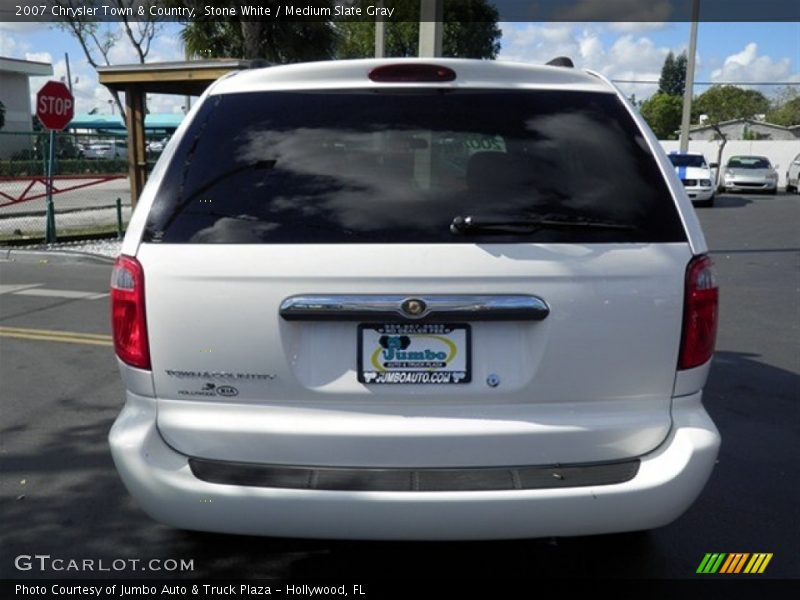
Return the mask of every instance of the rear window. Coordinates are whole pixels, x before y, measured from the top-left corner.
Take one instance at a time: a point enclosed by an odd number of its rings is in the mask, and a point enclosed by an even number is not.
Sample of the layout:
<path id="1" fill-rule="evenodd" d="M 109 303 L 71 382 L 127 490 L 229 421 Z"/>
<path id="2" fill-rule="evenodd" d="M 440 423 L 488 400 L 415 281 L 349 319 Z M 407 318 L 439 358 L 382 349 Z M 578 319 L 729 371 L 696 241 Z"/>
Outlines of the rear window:
<path id="1" fill-rule="evenodd" d="M 375 91 L 242 93 L 209 97 L 200 108 L 169 164 L 149 217 L 143 241 L 167 243 L 305 243 L 656 242 L 685 241 L 685 234 L 667 187 L 648 146 L 620 101 L 611 94 L 553 91 Z M 617 228 L 574 227 L 473 231 L 466 235 L 450 229 L 455 217 L 515 221 L 521 219 L 591 220 L 625 225 Z"/>
<path id="2" fill-rule="evenodd" d="M 697 167 L 701 168 L 707 166 L 704 156 L 698 155 L 690 155 L 670 154 L 669 159 L 674 166 L 679 167 Z"/>

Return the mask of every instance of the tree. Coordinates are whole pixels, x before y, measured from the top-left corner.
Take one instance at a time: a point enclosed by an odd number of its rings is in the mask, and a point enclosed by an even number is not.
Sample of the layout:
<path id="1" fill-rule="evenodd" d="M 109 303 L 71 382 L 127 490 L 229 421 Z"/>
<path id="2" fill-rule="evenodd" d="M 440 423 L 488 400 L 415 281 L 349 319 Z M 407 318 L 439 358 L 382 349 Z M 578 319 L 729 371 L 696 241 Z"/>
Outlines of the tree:
<path id="1" fill-rule="evenodd" d="M 686 82 L 687 58 L 685 51 L 676 58 L 670 50 L 663 65 L 659 82 L 659 92 L 664 94 L 682 97 L 684 94 Z"/>
<path id="2" fill-rule="evenodd" d="M 500 49 L 501 30 L 496 26 L 499 16 L 496 8 L 486 0 L 461 0 L 457 2 L 445 2 L 443 6 L 443 29 L 442 50 L 444 56 L 459 58 L 495 59 Z M 396 11 L 391 20 L 385 23 L 385 56 L 390 57 L 418 56 L 419 20 L 419 0 L 404 0 L 391 3 Z M 339 37 L 336 52 L 336 58 L 361 58 L 374 56 L 374 21 L 343 20 L 335 23 Z"/>
<path id="3" fill-rule="evenodd" d="M 110 50 L 123 39 L 127 39 L 134 49 L 140 64 L 145 63 L 158 28 L 156 20 L 146 12 L 143 16 L 129 17 L 124 15 L 124 9 L 130 8 L 134 14 L 137 14 L 136 8 L 141 4 L 139 0 L 53 0 L 53 4 L 66 9 L 63 21 L 58 23 L 57 27 L 71 34 L 79 43 L 89 64 L 95 69 L 101 65 L 107 66 L 111 64 L 109 57 Z M 101 23 L 88 16 L 70 16 L 81 14 L 77 9 L 90 8 L 98 8 L 103 5 L 121 9 L 118 23 Z M 125 112 L 117 91 L 112 90 L 111 94 L 124 120 Z"/>
<path id="4" fill-rule="evenodd" d="M 800 90 L 787 86 L 783 89 L 778 91 L 772 103 L 772 107 L 766 116 L 766 121 L 788 127 L 800 124 Z"/>
<path id="5" fill-rule="evenodd" d="M 660 92 L 657 92 L 642 104 L 641 109 L 641 113 L 650 126 L 653 131 L 660 140 L 675 139 L 675 132 L 680 127 L 682 112 L 682 101 L 680 97 Z"/>
<path id="6" fill-rule="evenodd" d="M 695 99 L 695 107 L 698 114 L 707 114 L 710 123 L 720 123 L 728 120 L 753 118 L 756 114 L 766 114 L 769 109 L 769 103 L 767 99 L 761 92 L 730 85 L 715 85 Z"/>
<path id="7" fill-rule="evenodd" d="M 766 119 L 769 122 L 788 127 L 796 125 L 800 125 L 800 96 L 789 101 L 782 106 L 768 113 Z"/>
<path id="8" fill-rule="evenodd" d="M 186 23 L 182 35 L 187 51 L 191 54 L 205 58 L 218 57 L 246 58 L 251 59 L 260 58 L 275 63 L 286 63 L 329 59 L 335 54 L 336 32 L 330 20 L 291 22 L 278 19 L 251 20 L 239 13 L 239 16 L 221 20 L 211 17 L 198 16 Z M 172 0 L 172 4 L 196 8 L 197 15 L 203 15 L 203 0 Z M 315 0 L 313 6 L 321 8 L 332 8 L 336 3 L 332 0 Z M 270 0 L 259 2 L 261 6 L 272 9 L 274 15 L 281 2 Z M 218 7 L 229 6 L 239 8 L 242 3 L 231 0 L 214 3 Z"/>
<path id="9" fill-rule="evenodd" d="M 726 145 L 728 141 L 727 137 L 717 123 L 713 123 L 712 126 L 716 132 L 719 143 L 716 161 L 717 165 L 721 165 L 722 163 L 722 156 Z M 716 172 L 716 176 L 713 187 L 718 188 L 720 184 L 722 169 L 718 166 Z"/>

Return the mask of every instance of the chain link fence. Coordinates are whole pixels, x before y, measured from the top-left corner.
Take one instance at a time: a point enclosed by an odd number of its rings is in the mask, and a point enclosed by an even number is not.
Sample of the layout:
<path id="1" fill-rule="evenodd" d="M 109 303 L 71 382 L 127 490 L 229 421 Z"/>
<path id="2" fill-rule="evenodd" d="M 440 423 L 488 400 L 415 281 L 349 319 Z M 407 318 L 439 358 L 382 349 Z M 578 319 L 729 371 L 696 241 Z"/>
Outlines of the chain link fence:
<path id="1" fill-rule="evenodd" d="M 50 191 L 53 205 L 55 241 L 105 235 L 113 236 L 121 232 L 130 218 L 131 204 L 128 176 L 128 150 L 126 136 L 56 132 L 52 187 L 48 185 L 48 160 L 50 153 L 50 132 L 19 133 L 0 131 L 0 245 L 43 242 L 47 233 L 47 198 Z M 162 137 L 148 140 L 148 162 L 151 167 L 163 149 L 165 141 Z"/>

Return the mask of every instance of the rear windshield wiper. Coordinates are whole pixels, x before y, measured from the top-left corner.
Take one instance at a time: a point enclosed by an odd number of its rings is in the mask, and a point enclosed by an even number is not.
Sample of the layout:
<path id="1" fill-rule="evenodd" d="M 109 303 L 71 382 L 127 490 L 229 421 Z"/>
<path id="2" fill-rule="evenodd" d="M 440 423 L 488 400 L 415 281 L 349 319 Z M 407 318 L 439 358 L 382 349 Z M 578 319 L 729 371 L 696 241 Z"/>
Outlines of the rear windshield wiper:
<path id="1" fill-rule="evenodd" d="M 544 216 L 540 218 L 497 218 L 474 216 L 456 216 L 451 223 L 450 230 L 453 234 L 467 235 L 471 233 L 490 232 L 494 231 L 515 234 L 526 234 L 545 229 L 586 230 L 635 231 L 636 227 L 629 224 L 578 217 L 571 218 Z"/>

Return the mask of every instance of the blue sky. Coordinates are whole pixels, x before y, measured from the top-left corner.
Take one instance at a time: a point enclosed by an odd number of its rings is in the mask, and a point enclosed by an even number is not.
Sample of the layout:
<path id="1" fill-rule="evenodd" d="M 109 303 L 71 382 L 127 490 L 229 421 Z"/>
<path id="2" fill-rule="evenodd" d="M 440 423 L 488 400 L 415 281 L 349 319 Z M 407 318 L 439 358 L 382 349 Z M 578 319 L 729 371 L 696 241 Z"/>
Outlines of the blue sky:
<path id="1" fill-rule="evenodd" d="M 539 63 L 558 55 L 571 55 L 578 66 L 595 69 L 614 79 L 657 79 L 667 51 L 680 52 L 688 46 L 689 23 L 501 23 L 503 34 L 500 59 Z M 800 83 L 800 23 L 700 23 L 698 40 L 698 68 L 695 79 L 699 81 L 792 81 Z M 108 91 L 97 84 L 96 75 L 86 61 L 78 43 L 67 33 L 43 23 L 0 23 L 0 56 L 53 62 L 56 80 L 65 74 L 64 53 L 69 52 L 73 79 L 79 78 L 74 86 L 78 111 L 83 112 L 96 107 L 103 113 L 110 112 Z M 155 41 L 149 60 L 183 60 L 183 51 L 179 37 L 180 25 L 166 22 Z M 151 112 L 180 112 L 183 97 L 153 96 L 150 100 Z M 133 50 L 123 38 L 111 51 L 114 64 L 135 62 Z M 638 98 L 647 97 L 655 91 L 654 85 L 621 85 L 626 94 L 635 93 Z M 34 93 L 44 81 L 33 80 L 32 87 Z M 775 89 L 766 87 L 761 89 L 768 94 Z"/>

